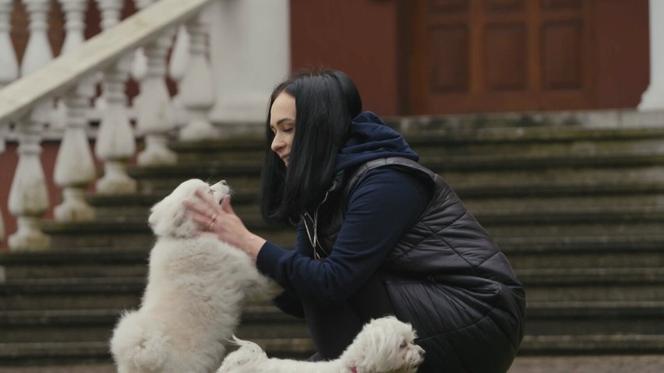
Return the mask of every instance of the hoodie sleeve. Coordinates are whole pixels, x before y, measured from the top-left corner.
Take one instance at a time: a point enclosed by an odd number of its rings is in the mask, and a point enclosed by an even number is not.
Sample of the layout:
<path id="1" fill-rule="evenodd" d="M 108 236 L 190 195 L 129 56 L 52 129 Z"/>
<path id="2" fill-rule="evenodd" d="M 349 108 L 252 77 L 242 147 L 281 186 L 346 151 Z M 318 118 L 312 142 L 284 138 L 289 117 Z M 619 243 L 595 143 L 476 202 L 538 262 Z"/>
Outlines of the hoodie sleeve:
<path id="1" fill-rule="evenodd" d="M 431 187 L 412 175 L 387 167 L 370 170 L 366 176 L 354 189 L 348 198 L 347 208 L 344 220 L 331 253 L 328 257 L 320 261 L 311 258 L 310 247 L 303 237 L 302 228 L 298 232 L 297 250 L 290 252 L 268 242 L 262 247 L 257 258 L 257 266 L 259 270 L 273 278 L 285 288 L 295 293 L 299 298 L 321 304 L 331 304 L 346 300 L 364 285 L 369 278 L 380 266 L 391 249 L 396 245 L 408 228 L 414 225 L 431 198 L 432 192 Z"/>

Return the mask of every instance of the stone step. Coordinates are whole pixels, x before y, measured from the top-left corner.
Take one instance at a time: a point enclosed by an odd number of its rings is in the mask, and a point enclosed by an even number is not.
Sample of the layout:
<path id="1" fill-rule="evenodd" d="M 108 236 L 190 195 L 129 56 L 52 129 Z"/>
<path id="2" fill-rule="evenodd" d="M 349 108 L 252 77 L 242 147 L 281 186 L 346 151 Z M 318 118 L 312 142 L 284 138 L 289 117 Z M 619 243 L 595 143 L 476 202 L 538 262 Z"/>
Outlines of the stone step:
<path id="1" fill-rule="evenodd" d="M 0 284 L 0 310 L 8 311 L 13 310 L 41 310 L 45 309 L 56 310 L 83 309 L 119 309 L 134 308 L 139 305 L 141 296 L 145 286 L 145 277 L 114 277 L 110 278 L 53 278 L 31 279 L 18 279 Z"/>
<path id="2" fill-rule="evenodd" d="M 593 233 L 600 236 L 611 235 L 617 232 L 637 234 L 658 234 L 664 222 L 664 207 L 650 206 L 638 206 L 622 209 L 618 207 L 600 207 L 584 209 L 582 205 L 577 211 L 557 210 L 545 211 L 534 209 L 530 210 L 517 207 L 513 210 L 490 210 L 485 207 L 476 212 L 469 206 L 470 210 L 480 223 L 496 237 L 505 237 L 520 236 L 518 232 L 527 231 L 526 235 L 550 235 L 553 231 L 557 237 L 579 236 Z M 152 234 L 147 222 L 147 212 L 137 213 L 130 217 L 115 215 L 100 217 L 93 222 L 71 224 L 67 223 L 47 223 L 43 231 L 58 236 L 76 234 L 76 238 L 82 239 L 82 235 L 95 233 L 98 239 L 110 234 L 121 240 L 116 234 Z M 294 228 L 273 226 L 264 223 L 255 206 L 245 206 L 234 208 L 237 213 L 251 230 L 273 237 L 277 234 L 285 235 L 294 232 Z M 585 232 L 583 228 L 590 229 Z"/>
<path id="3" fill-rule="evenodd" d="M 558 269 L 533 269 L 517 271 L 517 275 L 524 285 L 528 302 L 532 303 L 587 302 L 659 302 L 664 301 L 664 270 L 660 268 L 611 268 L 607 269 L 577 268 L 573 269 L 562 268 Z"/>
<path id="4" fill-rule="evenodd" d="M 640 334 L 624 334 L 608 335 L 604 334 L 586 335 L 573 335 L 559 335 L 525 336 L 519 352 L 521 356 L 536 355 L 569 354 L 577 355 L 592 354 L 628 354 L 632 353 L 645 354 L 660 354 L 664 353 L 664 335 Z"/>
<path id="5" fill-rule="evenodd" d="M 623 236 L 612 239 L 587 238 L 567 239 L 552 237 L 546 239 L 542 237 L 496 239 L 497 243 L 509 258 L 514 267 L 521 272 L 528 269 L 571 268 L 653 268 L 664 267 L 664 236 L 647 237 L 637 236 Z M 55 278 L 74 277 L 78 278 L 115 276 L 124 277 L 141 277 L 146 275 L 150 246 L 131 248 L 126 246 L 120 249 L 110 249 L 106 247 L 91 247 L 55 249 L 43 252 L 0 253 L 0 279 L 11 280 L 25 278 Z M 292 237 L 294 233 L 288 232 L 284 234 Z"/>
<path id="6" fill-rule="evenodd" d="M 147 272 L 149 248 L 125 248 L 111 251 L 107 248 L 86 248 L 70 248 L 66 250 L 56 250 L 29 252 L 0 253 L 0 270 L 3 274 L 0 283 L 20 279 L 59 278 L 92 278 L 115 277 L 145 277 Z"/>
<path id="7" fill-rule="evenodd" d="M 622 167 L 649 165 L 660 165 L 664 163 L 664 139 L 633 142 L 622 142 L 600 143 L 593 142 L 579 143 L 535 143 L 529 144 L 511 143 L 496 145 L 442 145 L 436 141 L 415 147 L 423 163 L 436 170 L 452 170 L 463 169 L 480 170 L 484 169 L 545 168 L 568 166 L 583 167 L 595 167 L 599 166 Z M 246 153 L 233 155 L 220 152 L 216 154 L 201 153 L 196 157 L 191 156 L 178 159 L 177 166 L 161 167 L 159 172 L 193 175 L 190 173 L 184 173 L 183 169 L 200 170 L 203 165 L 213 165 L 218 172 L 226 172 L 229 176 L 236 175 L 239 169 L 244 169 L 246 173 L 253 174 L 262 167 L 263 153 L 259 151 L 251 157 Z"/>
<path id="8" fill-rule="evenodd" d="M 477 197 L 567 196 L 590 195 L 612 195 L 664 193 L 664 167 L 660 165 L 624 168 L 598 167 L 583 169 L 572 167 L 562 167 L 538 169 L 489 169 L 475 170 L 463 168 L 458 170 L 442 169 L 432 169 L 447 181 L 462 198 Z M 198 178 L 214 181 L 225 179 L 234 190 L 257 191 L 260 184 L 260 174 L 229 175 L 215 172 L 199 165 L 198 170 L 182 169 L 182 173 L 172 172 L 163 175 L 158 172 L 131 172 L 139 182 L 140 193 L 157 193 L 163 195 L 167 194 L 183 181 L 190 178 Z"/>
<path id="9" fill-rule="evenodd" d="M 110 340 L 112 331 L 120 316 L 121 309 L 65 309 L 61 310 L 38 310 L 0 311 L 0 328 L 4 331 L 0 336 L 0 343 L 21 343 L 37 341 L 41 342 L 84 341 L 101 342 Z M 273 306 L 265 305 L 248 306 L 244 312 L 240 326 L 235 334 L 242 339 L 271 338 L 308 338 L 308 332 L 303 320 L 297 319 L 281 312 Z"/>
<path id="10" fill-rule="evenodd" d="M 431 169 L 439 173 L 457 172 L 470 173 L 489 170 L 489 171 L 504 170 L 508 171 L 531 170 L 537 171 L 568 168 L 573 168 L 578 171 L 584 169 L 601 167 L 611 170 L 622 170 L 626 168 L 664 166 L 664 152 L 660 154 L 618 154 L 612 153 L 601 155 L 592 154 L 584 155 L 565 154 L 544 156 L 502 155 L 498 154 L 449 156 L 433 156 L 422 159 L 422 163 Z M 205 162 L 179 163 L 175 165 L 161 166 L 143 166 L 130 169 L 130 175 L 138 179 L 176 177 L 184 179 L 191 178 L 201 178 L 214 180 L 242 176 L 259 176 L 262 169 L 262 164 L 250 161 L 238 161 L 216 160 Z"/>
<path id="11" fill-rule="evenodd" d="M 660 249 L 658 250 L 642 250 L 632 246 L 624 247 L 624 251 L 604 252 L 600 253 L 594 252 L 580 251 L 576 253 L 515 253 L 510 250 L 503 250 L 508 257 L 513 267 L 519 272 L 536 269 L 563 268 L 632 268 L 655 267 L 664 267 L 664 251 Z"/>
<path id="12" fill-rule="evenodd" d="M 516 197 L 506 196 L 492 196 L 470 195 L 463 199 L 466 206 L 474 212 L 493 211 L 498 210 L 513 213 L 540 211 L 565 211 L 569 212 L 580 211 L 598 211 L 604 209 L 614 210 L 629 209 L 636 211 L 643 209 L 648 210 L 664 209 L 664 193 L 656 190 L 635 190 L 632 194 L 622 196 L 618 198 L 610 192 L 603 193 L 554 196 L 556 195 L 521 195 Z M 144 216 L 152 206 L 164 197 L 167 193 L 137 193 L 125 195 L 109 196 L 92 194 L 87 197 L 88 201 L 97 211 L 100 218 L 99 210 L 109 211 L 105 216 L 118 216 L 122 215 L 133 216 L 126 211 L 141 211 Z M 259 194 L 257 185 L 249 190 L 233 190 L 232 199 L 234 207 L 241 207 L 248 206 L 247 211 L 258 213 L 259 205 Z M 465 190 L 454 189 L 459 195 L 468 194 Z"/>
<path id="13" fill-rule="evenodd" d="M 626 141 L 664 139 L 664 128 L 592 128 L 575 125 L 565 126 L 554 126 L 546 124 L 534 126 L 499 126 L 495 127 L 479 126 L 465 126 L 453 128 L 449 127 L 436 131 L 428 131 L 420 126 L 421 131 L 413 132 L 405 131 L 405 137 L 412 146 L 416 147 L 426 144 L 436 144 L 465 146 L 477 144 L 516 143 L 520 144 L 529 143 L 539 143 L 544 144 L 586 141 L 598 142 L 609 141 Z"/>
<path id="14" fill-rule="evenodd" d="M 51 363 L 65 364 L 74 362 L 78 364 L 89 362 L 111 362 L 108 342 L 74 341 L 60 341 L 58 342 L 34 342 L 12 343 L 0 343 L 0 366 L 14 365 L 18 363 L 22 365 L 43 365 Z M 266 350 L 270 356 L 303 359 L 313 354 L 313 344 L 309 338 L 255 338 L 254 341 Z"/>
<path id="15" fill-rule="evenodd" d="M 581 172 L 570 169 L 523 172 L 485 171 L 469 174 L 461 172 L 447 172 L 441 175 L 463 199 L 472 198 L 499 198 L 575 196 L 617 196 L 647 194 L 664 194 L 664 167 L 642 167 L 631 170 L 623 170 L 619 172 L 614 169 L 598 169 Z M 140 193 L 156 193 L 163 196 L 169 193 L 178 185 L 189 177 L 152 177 L 139 180 Z M 253 176 L 225 178 L 234 190 L 249 190 L 256 191 L 260 183 L 259 176 Z M 221 174 L 207 179 L 216 180 L 224 178 Z"/>
<path id="16" fill-rule="evenodd" d="M 645 268 L 542 268 L 521 270 L 518 274 L 522 281 L 530 286 L 541 286 L 560 285 L 561 287 L 580 284 L 593 285 L 622 285 L 641 284 L 643 285 L 664 284 L 664 268 L 660 267 L 647 267 Z"/>
<path id="17" fill-rule="evenodd" d="M 590 211 L 542 211 L 504 210 L 479 212 L 474 215 L 482 225 L 489 229 L 507 227 L 511 229 L 525 227 L 530 230 L 534 225 L 538 229 L 575 232 L 577 226 L 588 225 L 596 226 L 593 231 L 599 232 L 606 231 L 602 226 L 612 229 L 620 227 L 621 231 L 629 231 L 630 227 L 637 231 L 650 231 L 649 225 L 660 225 L 664 220 L 664 207 L 657 207 L 648 206 L 631 208 L 626 211 L 618 208 L 603 210 L 598 208 Z M 90 222 L 74 223 L 45 222 L 44 231 L 51 234 L 61 234 L 76 231 L 82 234 L 111 232 L 134 233 L 152 233 L 144 217 L 133 217 L 118 216 Z M 258 214 L 254 207 L 238 210 L 238 215 L 242 218 L 249 229 L 264 232 L 274 232 L 292 228 L 266 224 Z"/>
<path id="18" fill-rule="evenodd" d="M 566 154 L 581 157 L 614 157 L 618 155 L 653 155 L 662 154 L 664 138 L 656 138 L 652 139 L 624 139 L 592 140 L 582 139 L 571 141 L 553 141 L 511 142 L 467 143 L 436 142 L 426 139 L 421 143 L 410 143 L 423 160 L 438 156 L 487 156 L 491 155 L 502 156 L 516 156 L 526 158 L 534 158 L 559 157 Z"/>
<path id="19" fill-rule="evenodd" d="M 637 302 L 642 301 L 647 302 L 664 300 L 664 286 L 661 284 L 650 284 L 644 285 L 636 283 L 622 284 L 603 284 L 599 283 L 590 285 L 579 284 L 566 286 L 548 285 L 542 285 L 538 286 L 524 282 L 528 301 L 533 302 L 624 302 Z"/>
<path id="20" fill-rule="evenodd" d="M 589 268 L 577 269 L 560 268 L 562 269 L 540 269 L 522 270 L 516 273 L 524 284 L 529 302 L 551 302 L 600 301 L 604 302 L 619 301 L 664 301 L 664 268 L 620 268 L 598 269 Z M 137 277 L 65 278 L 12 279 L 0 285 L 0 310 L 28 310 L 51 309 L 57 310 L 76 309 L 115 309 L 136 307 L 145 286 L 145 276 Z"/>
<path id="21" fill-rule="evenodd" d="M 654 302 L 529 302 L 527 311 L 526 334 L 532 336 L 557 335 L 635 334 L 642 335 L 664 335 L 664 301 Z"/>
<path id="22" fill-rule="evenodd" d="M 530 355 L 517 356 L 513 364 L 509 369 L 509 373 L 592 373 L 596 372 L 607 373 L 624 373 L 628 372 L 649 373 L 660 373 L 664 371 L 664 355 L 660 354 L 654 354 L 640 353 L 638 351 L 610 354 L 588 353 L 584 355 L 577 355 L 571 354 L 565 355 L 561 354 L 555 355 L 550 354 L 544 355 Z"/>
<path id="23" fill-rule="evenodd" d="M 79 364 L 84 363 L 90 363 L 103 361 L 110 362 L 110 355 L 108 342 L 74 341 L 61 341 L 57 342 L 35 342 L 13 343 L 0 343 L 0 366 L 7 365 L 42 365 L 56 363 L 60 364 L 75 363 Z"/>
<path id="24" fill-rule="evenodd" d="M 631 334 L 650 335 L 664 335 L 664 302 L 533 302 L 528 304 L 526 328 L 526 334 L 530 336 L 555 335 Z M 0 311 L 0 326 L 4 332 L 0 336 L 0 343 L 49 342 L 68 341 L 72 340 L 101 342 L 109 340 L 113 329 L 120 315 L 120 309 L 78 309 L 76 310 L 52 310 Z M 247 307 L 244 313 L 242 322 L 236 334 L 242 339 L 273 338 L 307 338 L 308 332 L 303 321 L 284 314 L 270 305 Z"/>
<path id="25" fill-rule="evenodd" d="M 646 355 L 636 353 L 632 354 L 613 354 L 578 356 L 568 355 L 517 356 L 508 373 L 582 373 L 591 372 L 614 373 L 636 372 L 643 373 L 659 373 L 664 371 L 664 355 Z M 0 366 L 0 373 L 116 373 L 115 367 L 109 361 L 85 364 L 65 364 L 38 366 Z"/>
<path id="26" fill-rule="evenodd" d="M 589 128 L 576 125 L 556 126 L 547 124 L 534 126 L 482 126 L 464 125 L 460 127 L 442 127 L 436 131 L 427 131 L 426 126 L 418 125 L 419 132 L 405 132 L 404 136 L 410 145 L 416 149 L 428 146 L 437 146 L 441 148 L 456 147 L 467 147 L 475 145 L 510 144 L 517 144 L 523 147 L 531 143 L 535 145 L 542 146 L 581 142 L 600 143 L 621 143 L 637 141 L 653 141 L 664 140 L 664 130 L 660 128 Z M 264 137 L 259 135 L 217 140 L 208 140 L 193 142 L 174 142 L 170 147 L 180 155 L 188 154 L 219 155 L 224 156 L 238 154 L 264 153 L 266 145 Z"/>
<path id="27" fill-rule="evenodd" d="M 90 194 L 86 199 L 95 209 L 97 219 L 117 218 L 121 217 L 142 218 L 148 216 L 150 208 L 168 194 L 165 190 L 163 193 L 159 192 L 149 193 L 136 193 L 125 195 L 106 195 Z M 233 205 L 236 206 L 248 205 L 257 206 L 259 193 L 255 187 L 247 191 L 241 190 L 237 191 L 233 191 L 232 196 Z"/>
<path id="28" fill-rule="evenodd" d="M 565 354 L 628 354 L 632 353 L 645 354 L 661 354 L 664 350 L 664 336 L 648 334 L 596 334 L 592 335 L 545 335 L 541 336 L 525 335 L 519 352 L 519 356 Z M 20 363 L 24 365 L 38 365 L 56 361 L 60 364 L 71 362 L 81 363 L 86 362 L 110 362 L 110 356 L 107 342 L 73 341 L 57 342 L 0 343 L 0 366 Z M 303 359 L 312 354 L 314 350 L 311 340 L 307 338 L 275 338 L 265 339 L 257 338 L 252 340 L 262 346 L 270 356 Z"/>
<path id="29" fill-rule="evenodd" d="M 155 238 L 145 220 L 137 221 L 132 221 L 119 216 L 115 221 L 99 221 L 80 223 L 68 223 L 44 222 L 43 231 L 51 237 L 51 249 L 58 250 L 85 248 L 106 248 L 110 250 L 125 249 L 129 243 L 130 247 L 151 248 L 155 242 Z M 268 225 L 258 221 L 245 221 L 247 227 L 257 234 L 271 241 L 290 248 L 295 238 L 294 229 L 286 231 L 282 228 Z"/>

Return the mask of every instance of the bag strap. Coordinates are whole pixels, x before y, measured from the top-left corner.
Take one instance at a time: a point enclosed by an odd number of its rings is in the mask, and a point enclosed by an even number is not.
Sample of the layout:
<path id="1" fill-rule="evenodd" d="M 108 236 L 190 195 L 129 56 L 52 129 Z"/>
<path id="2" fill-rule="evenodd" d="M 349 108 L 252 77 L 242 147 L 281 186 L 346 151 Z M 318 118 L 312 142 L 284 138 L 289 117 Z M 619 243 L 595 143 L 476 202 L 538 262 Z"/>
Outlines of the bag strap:
<path id="1" fill-rule="evenodd" d="M 352 173 L 346 185 L 344 193 L 347 196 L 355 185 L 357 185 L 366 175 L 368 171 L 380 167 L 393 166 L 410 170 L 415 170 L 425 174 L 434 184 L 438 183 L 440 176 L 417 162 L 407 158 L 401 157 L 387 157 L 385 158 L 381 158 L 369 161 L 357 167 Z"/>

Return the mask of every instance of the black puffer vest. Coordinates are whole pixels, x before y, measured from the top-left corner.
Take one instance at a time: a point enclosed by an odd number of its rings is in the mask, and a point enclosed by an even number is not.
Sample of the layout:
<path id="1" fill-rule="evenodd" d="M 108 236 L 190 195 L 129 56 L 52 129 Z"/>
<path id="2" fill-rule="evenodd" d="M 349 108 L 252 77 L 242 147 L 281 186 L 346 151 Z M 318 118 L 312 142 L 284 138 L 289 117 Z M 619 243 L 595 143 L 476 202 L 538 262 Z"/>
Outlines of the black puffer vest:
<path id="1" fill-rule="evenodd" d="M 508 371 L 523 336 L 523 322 L 525 311 L 525 293 L 506 258 L 479 223 L 466 209 L 455 193 L 439 176 L 416 162 L 403 158 L 395 157 L 373 160 L 361 165 L 345 178 L 341 200 L 345 200 L 350 190 L 361 181 L 369 170 L 379 167 L 393 167 L 416 175 L 433 184 L 433 198 L 417 222 L 391 251 L 382 269 L 387 274 L 383 280 L 397 317 L 412 324 L 418 333 L 418 342 L 427 352 L 425 362 L 419 372 L 447 372 L 500 373 Z M 327 218 L 318 226 L 316 247 L 323 251 L 332 247 L 343 220 L 344 203 L 335 203 L 339 210 L 326 214 Z M 308 231 L 315 232 L 313 219 L 304 218 Z"/>

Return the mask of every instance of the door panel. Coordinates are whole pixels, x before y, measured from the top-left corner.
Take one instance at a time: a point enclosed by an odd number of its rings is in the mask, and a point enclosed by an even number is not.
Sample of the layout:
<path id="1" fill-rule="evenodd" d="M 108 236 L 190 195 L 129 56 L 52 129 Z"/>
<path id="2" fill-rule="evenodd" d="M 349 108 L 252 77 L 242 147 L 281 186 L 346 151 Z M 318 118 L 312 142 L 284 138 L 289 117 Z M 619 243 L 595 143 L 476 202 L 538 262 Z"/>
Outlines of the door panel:
<path id="1" fill-rule="evenodd" d="M 543 0 L 539 1 L 511 0 L 409 0 L 408 11 L 410 34 L 408 54 L 406 58 L 408 89 L 408 112 L 424 114 L 462 112 L 584 108 L 593 106 L 593 73 L 592 69 L 593 45 L 591 37 L 593 0 Z"/>

